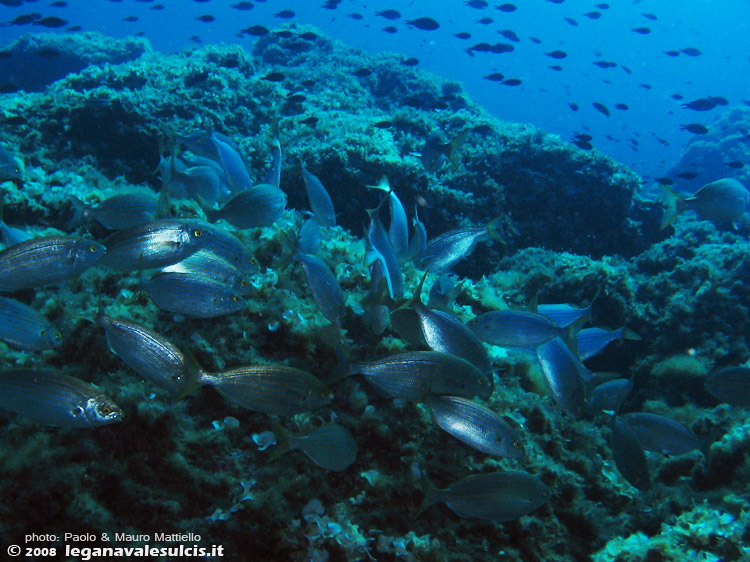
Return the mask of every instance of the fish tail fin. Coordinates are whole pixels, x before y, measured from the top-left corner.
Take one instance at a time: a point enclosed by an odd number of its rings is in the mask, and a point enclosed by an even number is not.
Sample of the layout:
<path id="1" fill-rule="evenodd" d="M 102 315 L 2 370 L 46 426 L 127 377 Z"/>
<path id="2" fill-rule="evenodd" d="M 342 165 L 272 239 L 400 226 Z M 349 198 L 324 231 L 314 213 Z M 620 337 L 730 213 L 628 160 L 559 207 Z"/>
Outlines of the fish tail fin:
<path id="1" fill-rule="evenodd" d="M 425 496 L 419 508 L 415 517 L 419 517 L 423 512 L 425 510 L 438 501 L 438 489 L 431 480 L 428 475 L 426 470 L 420 469 L 420 475 L 419 484 Z"/>
<path id="2" fill-rule="evenodd" d="M 73 213 L 71 218 L 66 224 L 66 230 L 70 230 L 78 226 L 84 222 L 88 208 L 88 207 L 85 203 L 75 196 L 71 195 L 70 199 L 72 206 Z M 0 222 L 2 222 L 2 216 L 0 212 Z"/>
<path id="3" fill-rule="evenodd" d="M 290 436 L 286 429 L 281 426 L 274 418 L 270 420 L 272 431 L 276 437 L 277 442 L 273 452 L 266 462 L 270 463 L 291 450 L 291 445 Z"/>
<path id="4" fill-rule="evenodd" d="M 685 199 L 666 186 L 662 185 L 662 189 L 666 197 L 665 202 L 667 206 L 663 215 L 660 227 L 662 229 L 666 228 L 671 225 L 674 221 L 685 208 Z"/>
<path id="5" fill-rule="evenodd" d="M 276 264 L 276 268 L 281 271 L 285 270 L 292 262 L 299 249 L 296 235 L 287 230 L 283 230 L 279 232 L 279 237 L 282 248 L 282 252 Z"/>
<path id="6" fill-rule="evenodd" d="M 203 378 L 206 372 L 191 352 L 188 350 L 183 353 L 185 364 L 185 378 L 182 384 L 175 394 L 173 400 L 177 402 L 203 385 Z"/>
<path id="7" fill-rule="evenodd" d="M 458 152 L 460 148 L 464 143 L 470 131 L 466 130 L 458 135 L 450 142 L 447 155 L 448 160 L 450 161 L 454 169 L 458 169 L 459 165 L 458 158 Z"/>
<path id="8" fill-rule="evenodd" d="M 503 242 L 503 240 L 500 236 L 499 229 L 500 222 L 506 217 L 503 215 L 499 215 L 490 221 L 487 225 L 487 230 L 490 237 L 497 242 Z"/>
<path id="9" fill-rule="evenodd" d="M 642 341 L 643 338 L 636 332 L 630 328 L 624 327 L 623 332 L 622 338 L 626 340 L 635 341 Z"/>
<path id="10" fill-rule="evenodd" d="M 366 187 L 373 189 L 379 189 L 389 194 L 393 191 L 389 184 L 387 176 L 383 175 L 380 179 L 377 184 L 373 185 L 369 185 Z"/>
<path id="11" fill-rule="evenodd" d="M 427 277 L 429 270 L 424 272 L 424 273 L 418 285 L 415 289 L 410 299 L 404 302 L 399 306 L 398 306 L 397 310 L 410 308 L 418 304 L 424 304 L 422 298 L 423 286 Z"/>

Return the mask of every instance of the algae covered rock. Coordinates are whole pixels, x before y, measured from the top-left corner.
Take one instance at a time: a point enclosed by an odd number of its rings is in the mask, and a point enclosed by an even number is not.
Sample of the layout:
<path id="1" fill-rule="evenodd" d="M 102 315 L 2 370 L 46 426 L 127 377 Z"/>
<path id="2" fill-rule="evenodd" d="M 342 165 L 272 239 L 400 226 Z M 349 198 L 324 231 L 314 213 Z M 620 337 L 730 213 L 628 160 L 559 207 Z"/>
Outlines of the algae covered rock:
<path id="1" fill-rule="evenodd" d="M 72 73 L 79 72 L 90 65 L 118 64 L 136 59 L 150 49 L 148 42 L 143 38 L 130 37 L 123 39 L 112 39 L 93 32 L 77 34 L 55 34 L 49 33 L 25 35 L 13 43 L 3 48 L 0 58 L 1 91 L 6 93 L 21 90 L 28 92 L 42 91 L 47 85 Z M 29 72 L 29 68 L 34 68 L 33 72 Z"/>

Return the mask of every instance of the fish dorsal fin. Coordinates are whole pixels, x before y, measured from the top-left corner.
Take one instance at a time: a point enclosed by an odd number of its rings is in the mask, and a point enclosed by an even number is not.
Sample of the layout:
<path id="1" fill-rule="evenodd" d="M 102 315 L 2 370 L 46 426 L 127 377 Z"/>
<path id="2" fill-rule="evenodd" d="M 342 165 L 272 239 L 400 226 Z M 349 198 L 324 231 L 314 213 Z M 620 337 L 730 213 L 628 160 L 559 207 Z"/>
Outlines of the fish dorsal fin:
<path id="1" fill-rule="evenodd" d="M 422 306 L 423 308 L 425 306 L 423 302 L 421 297 L 423 289 L 423 286 L 429 272 L 427 269 L 424 273 L 418 285 L 415 289 L 413 293 L 411 298 L 399 306 L 397 310 L 409 308 L 413 308 Z"/>

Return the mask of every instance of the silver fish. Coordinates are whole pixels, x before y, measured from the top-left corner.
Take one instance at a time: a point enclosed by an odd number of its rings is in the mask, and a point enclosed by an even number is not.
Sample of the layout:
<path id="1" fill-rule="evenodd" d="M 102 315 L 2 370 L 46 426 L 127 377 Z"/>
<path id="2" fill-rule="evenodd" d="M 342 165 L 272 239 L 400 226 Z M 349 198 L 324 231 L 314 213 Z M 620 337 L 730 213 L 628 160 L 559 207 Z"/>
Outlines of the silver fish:
<path id="1" fill-rule="evenodd" d="M 336 222 L 334 208 L 330 196 L 321 182 L 316 176 L 308 172 L 303 163 L 301 163 L 301 170 L 307 193 L 311 209 L 316 219 L 321 226 L 335 226 Z"/>
<path id="2" fill-rule="evenodd" d="M 344 310 L 344 297 L 337 279 L 335 275 L 323 260 L 315 256 L 297 252 L 293 257 L 303 265 L 305 273 L 315 301 L 323 315 L 333 324 L 340 325 Z"/>
<path id="3" fill-rule="evenodd" d="M 163 310 L 193 318 L 211 318 L 228 314 L 238 311 L 246 306 L 246 302 L 238 292 L 230 286 L 203 275 L 189 273 L 167 272 L 157 274 L 147 281 L 143 282 L 144 287 L 149 296 L 156 306 Z"/>
<path id="4" fill-rule="evenodd" d="M 201 249 L 207 250 L 223 258 L 243 273 L 253 274 L 258 272 L 258 265 L 249 249 L 245 247 L 239 239 L 234 235 L 205 221 L 196 221 L 197 225 L 210 235 Z"/>
<path id="5" fill-rule="evenodd" d="M 417 207 L 415 204 L 415 212 L 412 221 L 413 230 L 409 244 L 408 257 L 416 264 L 420 264 L 426 248 L 427 240 L 426 228 L 425 227 L 418 217 Z"/>
<path id="6" fill-rule="evenodd" d="M 490 344 L 505 347 L 535 348 L 557 337 L 566 338 L 566 331 L 543 315 L 527 311 L 513 310 L 501 310 L 484 313 L 474 318 L 468 322 L 469 328 L 483 341 Z"/>
<path id="7" fill-rule="evenodd" d="M 616 466 L 621 475 L 632 485 L 639 490 L 646 490 L 650 485 L 650 478 L 647 460 L 644 450 L 629 424 L 618 416 L 613 416 L 609 425 L 612 432 L 610 436 L 610 446 Z"/>
<path id="8" fill-rule="evenodd" d="M 99 261 L 105 253 L 105 247 L 93 241 L 77 238 L 50 236 L 34 238 L 9 247 L 0 252 L 0 291 L 10 292 L 57 283 L 74 278 Z"/>
<path id="9" fill-rule="evenodd" d="M 484 227 L 456 229 L 444 233 L 427 242 L 425 249 L 419 264 L 421 268 L 437 274 L 447 272 L 458 262 L 471 254 L 479 240 L 488 235 L 496 237 L 495 230 L 499 218 L 494 220 Z"/>
<path id="10" fill-rule="evenodd" d="M 579 307 L 568 304 L 539 304 L 536 308 L 536 312 L 548 318 L 554 323 L 563 328 L 570 326 L 578 322 L 580 324 L 588 320 L 591 314 L 592 303 L 585 307 Z"/>
<path id="11" fill-rule="evenodd" d="M 376 262 L 380 263 L 388 287 L 390 298 L 402 297 L 404 290 L 403 278 L 397 254 L 379 217 L 379 208 L 369 212 L 371 220 L 365 234 L 367 244 L 366 263 L 369 267 Z"/>
<path id="12" fill-rule="evenodd" d="M 55 347 L 62 343 L 62 336 L 43 315 L 27 305 L 12 299 L 0 297 L 0 339 L 15 348 L 30 351 L 39 351 Z"/>
<path id="13" fill-rule="evenodd" d="M 545 504 L 549 500 L 550 490 L 536 477 L 525 472 L 508 471 L 475 475 L 461 480 L 442 490 L 436 488 L 425 474 L 422 479 L 422 485 L 425 497 L 418 513 L 420 513 L 433 504 L 443 502 L 460 518 L 473 518 L 493 520 L 502 522 L 514 520 L 528 514 Z"/>
<path id="14" fill-rule="evenodd" d="M 178 263 L 161 268 L 160 273 L 178 273 L 203 276 L 228 287 L 242 295 L 250 293 L 253 289 L 251 275 L 242 272 L 227 260 L 204 247 Z"/>
<path id="15" fill-rule="evenodd" d="M 104 328 L 110 350 L 142 377 L 174 394 L 180 393 L 190 381 L 186 359 L 182 352 L 163 336 L 134 322 L 113 318 L 104 314 L 99 314 L 97 321 L 100 326 Z"/>
<path id="16" fill-rule="evenodd" d="M 0 372 L 0 408 L 19 414 L 25 415 L 45 425 L 65 427 L 93 427 L 115 423 L 123 419 L 123 412 L 111 399 L 90 384 L 76 378 L 49 371 L 25 369 L 16 369 Z"/>
<path id="17" fill-rule="evenodd" d="M 620 416 L 631 428 L 642 447 L 648 451 L 662 453 L 666 455 L 679 455 L 697 449 L 706 455 L 707 442 L 698 438 L 691 430 L 678 422 L 668 417 L 656 414 L 640 412 L 624 414 Z"/>
<path id="18" fill-rule="evenodd" d="M 477 395 L 487 395 L 491 390 L 489 381 L 474 365 L 463 359 L 449 354 L 431 351 L 416 351 L 394 354 L 375 361 L 359 363 L 353 363 L 350 367 L 352 374 L 363 374 L 368 381 L 390 396 L 407 400 L 422 401 L 430 395 L 452 395 L 470 397 Z"/>
<path id="19" fill-rule="evenodd" d="M 590 396 L 587 403 L 587 408 L 590 415 L 596 415 L 603 411 L 612 411 L 616 412 L 631 392 L 633 387 L 632 379 L 625 379 L 619 378 L 602 383 L 595 387 Z"/>
<path id="20" fill-rule="evenodd" d="M 428 397 L 427 404 L 431 410 L 435 422 L 445 431 L 460 441 L 477 450 L 496 457 L 509 457 L 516 458 L 523 455 L 523 448 L 515 431 L 495 412 L 483 405 L 466 398 L 453 396 Z"/>
<path id="21" fill-rule="evenodd" d="M 385 191 L 389 202 L 390 212 L 390 221 L 388 231 L 389 238 L 396 254 L 399 260 L 403 261 L 407 258 L 409 253 L 408 224 L 406 214 L 402 204 L 395 193 L 390 186 L 387 177 L 383 176 L 377 184 L 369 187 Z"/>
<path id="22" fill-rule="evenodd" d="M 6 224 L 2 217 L 3 213 L 3 206 L 0 201 L 0 242 L 6 246 L 14 245 L 29 240 L 34 237 L 34 236 L 23 229 Z"/>
<path id="23" fill-rule="evenodd" d="M 164 219 L 117 232 L 106 239 L 107 252 L 100 264 L 119 271 L 132 271 L 162 267 L 176 263 L 196 252 L 206 244 L 211 235 L 198 222 L 190 220 Z"/>
<path id="24" fill-rule="evenodd" d="M 285 208 L 287 198 L 285 193 L 277 187 L 269 184 L 259 184 L 237 193 L 218 210 L 213 210 L 206 207 L 203 209 L 207 219 L 212 222 L 222 219 L 241 229 L 270 226 L 281 216 Z"/>
<path id="25" fill-rule="evenodd" d="M 320 249 L 322 241 L 322 233 L 319 223 L 313 218 L 308 218 L 302 225 L 299 230 L 297 237 L 297 249 L 299 252 L 312 255 L 317 253 Z"/>
<path id="26" fill-rule="evenodd" d="M 330 424 L 322 426 L 306 436 L 298 437 L 289 436 L 285 430 L 274 423 L 274 431 L 279 439 L 279 443 L 270 461 L 289 451 L 296 450 L 301 450 L 317 465 L 328 470 L 337 471 L 343 471 L 355 461 L 357 453 L 357 444 L 349 429 L 339 424 Z"/>
<path id="27" fill-rule="evenodd" d="M 706 391 L 717 399 L 731 405 L 741 407 L 750 407 L 750 368 L 742 366 L 740 367 L 729 367 L 718 370 L 710 375 L 705 382 L 705 387 Z"/>
<path id="28" fill-rule="evenodd" d="M 585 412 L 586 385 L 591 382 L 593 377 L 580 361 L 570 350 L 567 344 L 561 338 L 557 337 L 537 347 L 536 351 L 546 383 L 554 400 L 562 409 L 566 413 L 575 419 L 580 417 Z"/>
<path id="29" fill-rule="evenodd" d="M 199 384 L 213 386 L 227 399 L 245 408 L 271 415 L 292 415 L 317 409 L 330 403 L 332 397 L 325 385 L 317 378 L 308 372 L 285 365 L 270 364 L 245 366 L 218 373 L 201 373 Z"/>
<path id="30" fill-rule="evenodd" d="M 435 351 L 451 354 L 462 358 L 472 363 L 484 374 L 492 373 L 492 366 L 487 352 L 482 343 L 473 332 L 454 316 L 448 313 L 428 308 L 420 300 L 424 278 L 416 290 L 412 299 L 409 303 L 391 313 L 390 322 L 399 335 L 413 345 L 418 346 L 425 346 Z"/>
<path id="31" fill-rule="evenodd" d="M 580 359 L 584 361 L 598 354 L 610 343 L 619 339 L 625 339 L 637 341 L 641 340 L 640 336 L 631 330 L 625 327 L 615 330 L 607 330 L 596 327 L 584 328 L 576 333 L 576 350 Z"/>
<path id="32" fill-rule="evenodd" d="M 158 197 L 154 194 L 135 192 L 115 195 L 102 201 L 95 207 L 87 205 L 75 197 L 71 197 L 75 207 L 87 218 L 94 219 L 107 229 L 114 230 L 121 230 L 131 228 L 148 222 L 153 219 L 157 212 L 158 202 Z"/>
<path id="33" fill-rule="evenodd" d="M 662 186 L 667 196 L 667 208 L 663 216 L 661 224 L 662 229 L 672 224 L 679 214 L 686 210 L 693 210 L 701 218 L 722 225 L 735 223 L 746 211 L 750 195 L 745 187 L 737 180 L 730 178 L 724 178 L 708 184 L 699 189 L 693 196 L 686 198 L 681 197 L 665 186 Z"/>
<path id="34" fill-rule="evenodd" d="M 444 136 L 439 133 L 434 133 L 429 136 L 425 142 L 419 154 L 422 163 L 427 172 L 432 173 L 437 172 L 446 160 L 450 161 L 454 169 L 458 169 L 458 150 L 464 142 L 469 131 L 465 131 L 456 136 L 451 142 L 445 142 Z"/>
<path id="35" fill-rule="evenodd" d="M 264 179 L 264 183 L 279 187 L 280 187 L 282 160 L 282 152 L 278 132 L 278 127 L 277 123 L 274 127 L 272 142 L 273 148 L 273 156 L 271 165 Z"/>

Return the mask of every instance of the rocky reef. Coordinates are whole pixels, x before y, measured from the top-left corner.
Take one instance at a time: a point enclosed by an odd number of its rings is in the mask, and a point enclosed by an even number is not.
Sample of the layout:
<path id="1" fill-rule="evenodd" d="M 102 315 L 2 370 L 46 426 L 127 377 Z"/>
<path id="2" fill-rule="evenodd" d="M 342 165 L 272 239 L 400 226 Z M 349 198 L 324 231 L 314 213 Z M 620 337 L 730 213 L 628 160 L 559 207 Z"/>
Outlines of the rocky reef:
<path id="1" fill-rule="evenodd" d="M 127 189 L 159 190 L 161 183 L 153 171 L 173 135 L 210 128 L 234 139 L 252 177 L 260 181 L 270 163 L 269 132 L 278 119 L 285 159 L 281 181 L 289 207 L 273 226 L 237 232 L 263 269 L 246 310 L 213 320 L 181 319 L 158 309 L 142 294 L 139 276 L 94 267 L 72 283 L 13 295 L 46 314 L 63 332 L 63 345 L 36 355 L 4 348 L 4 366 L 45 365 L 97 384 L 125 410 L 124 423 L 86 431 L 45 428 L 21 416 L 3 417 L 0 520 L 9 542 L 21 542 L 25 532 L 154 535 L 155 531 L 200 534 L 202 546 L 225 545 L 225 560 L 465 560 L 584 561 L 683 560 L 699 551 L 726 561 L 746 558 L 748 449 L 747 413 L 719 403 L 702 389 L 706 374 L 716 366 L 739 364 L 750 359 L 749 224 L 746 216 L 735 231 L 724 231 L 688 215 L 661 232 L 659 203 L 639 197 L 639 176 L 595 150 L 585 152 L 531 126 L 500 122 L 475 105 L 456 83 L 430 76 L 393 54 L 368 56 L 327 38 L 313 28 L 288 27 L 258 39 L 251 52 L 236 46 L 208 46 L 178 55 L 155 53 L 142 40 L 126 44 L 87 34 L 64 36 L 57 50 L 72 42 L 131 53 L 123 59 L 91 60 L 40 90 L 0 95 L 1 142 L 24 162 L 23 187 L 3 182 L 4 221 L 39 235 L 64 232 L 103 240 L 107 231 L 91 223 L 71 227 L 71 195 L 88 200 Z M 706 459 L 697 451 L 673 457 L 649 454 L 653 486 L 643 493 L 630 486 L 613 466 L 606 416 L 572 421 L 546 396 L 535 357 L 492 347 L 496 386 L 488 405 L 520 426 L 525 454 L 521 459 L 492 459 L 453 440 L 435 426 L 426 407 L 385 399 L 357 376 L 332 383 L 333 401 L 328 407 L 281 421 L 295 434 L 305 434 L 333 418 L 353 431 L 359 451 L 355 464 L 339 475 L 315 466 L 297 451 L 270 462 L 251 437 L 270 428 L 269 417 L 231 405 L 210 389 L 202 389 L 177 402 L 138 376 L 109 351 L 103 331 L 92 322 L 99 309 L 145 324 L 187 349 L 210 372 L 253 362 L 286 363 L 327 379 L 340 370 L 344 355 L 367 360 L 408 347 L 395 333 L 374 336 L 360 314 L 370 284 L 361 232 L 369 209 L 377 205 L 381 194 L 367 188 L 385 174 L 410 213 L 418 198 L 429 238 L 453 228 L 484 225 L 498 216 L 498 242 L 483 243 L 456 271 L 468 279 L 450 310 L 464 322 L 487 310 L 526 306 L 529 302 L 586 304 L 594 298 L 592 324 L 612 329 L 627 325 L 643 339 L 616 343 L 586 365 L 635 380 L 635 390 L 621 410 L 667 414 L 713 442 Z M 416 516 L 423 496 L 412 468 L 425 468 L 440 487 L 475 473 L 519 469 L 535 474 L 553 491 L 547 505 L 508 524 L 459 518 L 442 505 Z M 301 161 L 324 182 L 338 214 L 338 226 L 328 229 L 320 255 L 335 272 L 346 297 L 342 345 L 315 305 L 299 265 L 279 266 L 284 253 L 281 233 L 299 228 L 307 202 L 299 170 Z M 435 174 L 426 173 L 416 153 L 436 130 L 448 139 L 469 131 L 455 168 L 447 164 Z M 202 216 L 195 201 L 171 200 L 175 216 Z M 405 264 L 407 294 L 414 290 L 424 272 Z"/>

